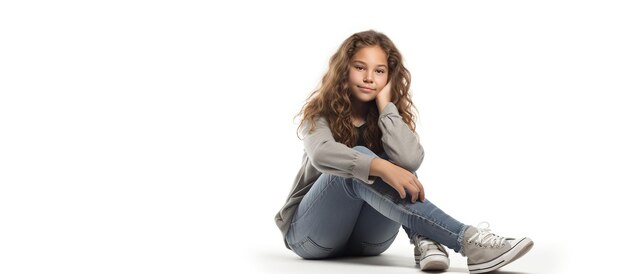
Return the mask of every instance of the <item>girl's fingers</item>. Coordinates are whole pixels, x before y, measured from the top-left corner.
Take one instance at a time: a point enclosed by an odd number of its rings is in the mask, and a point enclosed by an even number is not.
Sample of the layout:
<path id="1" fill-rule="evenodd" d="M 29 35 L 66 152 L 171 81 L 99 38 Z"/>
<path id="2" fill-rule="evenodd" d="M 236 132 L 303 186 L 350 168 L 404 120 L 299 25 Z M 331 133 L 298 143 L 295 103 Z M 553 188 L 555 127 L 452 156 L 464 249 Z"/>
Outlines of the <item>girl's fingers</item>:
<path id="1" fill-rule="evenodd" d="M 405 187 L 399 186 L 401 187 L 396 188 L 396 190 L 399 194 L 402 199 L 404 199 L 406 196 L 406 192 L 404 188 Z"/>
<path id="2" fill-rule="evenodd" d="M 424 202 L 425 200 L 425 192 L 424 188 L 420 182 L 418 180 L 418 184 L 421 191 L 420 192 L 420 201 Z"/>
<path id="3" fill-rule="evenodd" d="M 411 202 L 413 203 L 417 202 L 418 196 L 420 191 L 419 188 L 414 185 L 412 185 L 410 186 L 411 194 Z"/>
<path id="4" fill-rule="evenodd" d="M 403 187 L 410 196 L 412 204 L 413 203 L 417 202 L 417 198 L 418 200 L 420 190 L 419 189 L 415 184 L 411 183 L 404 183 Z"/>
<path id="5" fill-rule="evenodd" d="M 425 198 L 425 192 L 423 186 L 419 180 L 418 180 L 416 176 L 414 182 L 415 183 L 419 190 L 419 200 L 422 202 L 424 202 Z"/>

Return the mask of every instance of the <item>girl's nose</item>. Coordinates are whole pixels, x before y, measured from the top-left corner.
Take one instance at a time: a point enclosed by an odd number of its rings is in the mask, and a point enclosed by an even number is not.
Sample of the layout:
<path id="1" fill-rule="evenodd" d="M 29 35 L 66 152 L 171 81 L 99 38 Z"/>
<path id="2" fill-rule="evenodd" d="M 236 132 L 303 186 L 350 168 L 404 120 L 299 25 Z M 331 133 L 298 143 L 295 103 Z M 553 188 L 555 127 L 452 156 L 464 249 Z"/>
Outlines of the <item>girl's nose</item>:
<path id="1" fill-rule="evenodd" d="M 366 83 L 371 83 L 373 82 L 373 78 L 371 73 L 366 73 L 363 80 Z"/>

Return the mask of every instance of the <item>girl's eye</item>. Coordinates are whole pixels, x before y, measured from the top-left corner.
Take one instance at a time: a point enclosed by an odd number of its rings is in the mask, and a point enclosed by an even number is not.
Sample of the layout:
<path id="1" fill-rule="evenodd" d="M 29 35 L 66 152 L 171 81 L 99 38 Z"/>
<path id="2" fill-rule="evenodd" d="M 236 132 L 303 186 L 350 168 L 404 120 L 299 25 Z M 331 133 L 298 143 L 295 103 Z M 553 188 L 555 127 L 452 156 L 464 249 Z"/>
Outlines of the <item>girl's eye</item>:
<path id="1" fill-rule="evenodd" d="M 362 70 L 365 68 L 360 66 L 356 66 L 354 67 L 358 70 Z"/>
<path id="2" fill-rule="evenodd" d="M 380 74 L 382 74 L 386 72 L 383 70 L 377 70 L 376 72 Z"/>

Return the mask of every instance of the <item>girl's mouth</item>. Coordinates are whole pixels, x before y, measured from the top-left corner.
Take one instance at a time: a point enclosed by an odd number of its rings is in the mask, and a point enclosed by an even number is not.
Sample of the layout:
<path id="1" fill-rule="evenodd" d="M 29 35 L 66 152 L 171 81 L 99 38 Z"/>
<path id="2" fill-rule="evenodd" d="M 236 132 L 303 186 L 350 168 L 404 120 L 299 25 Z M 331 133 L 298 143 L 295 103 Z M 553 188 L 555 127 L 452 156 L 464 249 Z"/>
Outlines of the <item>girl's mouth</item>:
<path id="1" fill-rule="evenodd" d="M 375 89 L 370 88 L 361 86 L 357 86 L 360 90 L 366 93 L 370 93 L 375 91 Z"/>

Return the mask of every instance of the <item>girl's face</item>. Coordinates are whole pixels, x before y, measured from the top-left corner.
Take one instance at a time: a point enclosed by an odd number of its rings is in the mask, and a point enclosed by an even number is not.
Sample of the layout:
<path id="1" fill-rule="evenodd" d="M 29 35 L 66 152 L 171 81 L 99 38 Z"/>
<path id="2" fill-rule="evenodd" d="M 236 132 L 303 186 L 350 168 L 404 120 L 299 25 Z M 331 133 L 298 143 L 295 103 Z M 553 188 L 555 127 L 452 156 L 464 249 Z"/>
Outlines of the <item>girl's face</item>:
<path id="1" fill-rule="evenodd" d="M 388 76 L 388 68 L 387 57 L 384 51 L 378 46 L 370 46 L 362 48 L 355 53 L 350 61 L 349 74 L 349 85 L 352 93 L 356 99 L 362 102 L 368 102 L 374 100 L 382 88 L 387 84 Z"/>

